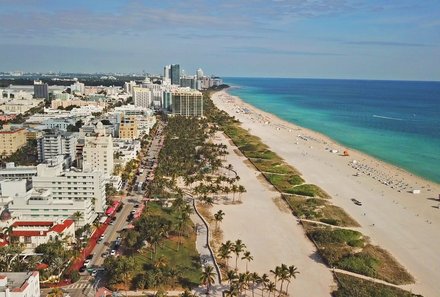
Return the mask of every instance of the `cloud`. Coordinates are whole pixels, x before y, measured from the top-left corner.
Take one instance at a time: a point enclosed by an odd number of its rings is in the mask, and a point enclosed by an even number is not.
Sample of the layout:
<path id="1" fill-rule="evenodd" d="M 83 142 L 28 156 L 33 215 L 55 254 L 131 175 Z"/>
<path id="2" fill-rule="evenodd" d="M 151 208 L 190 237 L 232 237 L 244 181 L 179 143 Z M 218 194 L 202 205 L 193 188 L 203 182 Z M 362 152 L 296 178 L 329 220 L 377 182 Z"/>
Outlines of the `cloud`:
<path id="1" fill-rule="evenodd" d="M 362 45 L 370 46 L 368 45 L 375 46 L 383 46 L 388 47 L 386 46 L 405 47 L 428 47 L 433 46 L 429 44 L 417 43 L 403 42 L 383 41 L 346 41 L 348 42 L 343 42 L 343 44 L 354 45 L 359 45 L 364 46 Z"/>
<path id="2" fill-rule="evenodd" d="M 263 54 L 279 55 L 298 56 L 343 56 L 344 54 L 339 53 L 325 52 L 305 51 L 289 50 L 269 48 L 259 47 L 226 47 L 224 48 L 232 52 L 239 53 L 243 53 L 250 54 L 248 53 Z"/>

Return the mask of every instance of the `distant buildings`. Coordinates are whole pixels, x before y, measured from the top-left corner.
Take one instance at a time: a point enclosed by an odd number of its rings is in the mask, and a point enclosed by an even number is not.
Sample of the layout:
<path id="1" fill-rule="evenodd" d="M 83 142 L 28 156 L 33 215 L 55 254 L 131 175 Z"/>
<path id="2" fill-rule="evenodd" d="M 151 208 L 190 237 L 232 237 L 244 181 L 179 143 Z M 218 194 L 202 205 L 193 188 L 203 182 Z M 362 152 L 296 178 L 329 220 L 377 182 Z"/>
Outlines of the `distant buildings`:
<path id="1" fill-rule="evenodd" d="M 37 297 L 41 296 L 40 290 L 39 271 L 34 271 L 32 272 L 0 272 L 0 297 Z"/>
<path id="2" fill-rule="evenodd" d="M 170 74 L 171 84 L 174 85 L 180 85 L 180 76 L 181 74 L 180 69 L 180 65 L 178 64 L 174 64 L 170 66 Z"/>
<path id="3" fill-rule="evenodd" d="M 48 84 L 38 80 L 37 80 L 35 81 L 34 82 L 34 97 L 36 98 L 40 98 L 49 99 L 49 95 Z"/>
<path id="4" fill-rule="evenodd" d="M 138 125 L 138 121 L 136 116 L 134 115 L 130 115 L 132 116 L 126 116 L 122 117 L 121 122 L 119 126 L 119 138 L 124 139 L 129 139 L 134 140 L 139 138 Z"/>
<path id="5" fill-rule="evenodd" d="M 13 128 L 9 125 L 5 125 L 1 131 L 0 129 L 0 157 L 4 157 L 9 156 L 15 152 L 20 148 L 25 145 L 27 141 L 26 138 L 26 130 L 22 128 Z"/>
<path id="6" fill-rule="evenodd" d="M 203 97 L 201 92 L 195 90 L 179 89 L 172 92 L 172 115 L 179 115 L 188 117 L 192 116 L 197 117 L 203 117 Z"/>
<path id="7" fill-rule="evenodd" d="M 137 106 L 141 107 L 148 108 L 151 106 L 152 102 L 152 95 L 150 89 L 146 88 L 138 87 L 133 87 L 133 97 L 134 105 Z"/>

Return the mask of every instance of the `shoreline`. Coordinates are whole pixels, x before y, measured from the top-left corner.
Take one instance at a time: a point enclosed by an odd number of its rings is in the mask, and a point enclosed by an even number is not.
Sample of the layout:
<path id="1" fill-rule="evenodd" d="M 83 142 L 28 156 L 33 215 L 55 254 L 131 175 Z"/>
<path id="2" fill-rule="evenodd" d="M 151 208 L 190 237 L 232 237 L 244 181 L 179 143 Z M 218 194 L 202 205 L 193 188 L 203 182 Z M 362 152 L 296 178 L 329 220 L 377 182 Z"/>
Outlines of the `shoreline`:
<path id="1" fill-rule="evenodd" d="M 251 104 L 246 102 L 238 96 L 233 95 L 228 92 L 229 89 L 235 87 L 230 87 L 219 92 L 225 92 L 230 97 L 237 101 L 237 105 L 241 105 L 254 112 L 264 116 L 272 124 L 270 120 L 282 123 L 278 128 L 289 129 L 290 125 L 292 132 L 297 131 L 302 131 L 314 135 L 314 137 L 310 140 L 320 139 L 322 144 L 328 144 L 340 149 L 337 153 L 341 153 L 345 150 L 349 151 L 351 157 L 352 154 L 361 157 L 357 159 L 370 159 L 380 166 L 382 166 L 389 170 L 395 171 L 411 179 L 417 180 L 417 184 L 432 184 L 432 188 L 439 187 L 438 195 L 440 195 L 440 183 L 418 175 L 396 165 L 388 162 L 375 156 L 370 155 L 362 151 L 344 145 L 322 133 L 309 128 L 303 127 L 295 123 L 293 123 L 283 119 L 276 115 L 260 109 Z"/>
<path id="2" fill-rule="evenodd" d="M 358 151 L 349 150 L 350 157 L 344 157 L 340 154 L 347 148 L 324 135 L 288 122 L 257 108 L 222 90 L 213 94 L 212 99 L 215 105 L 240 121 L 242 126 L 252 134 L 261 138 L 264 143 L 288 163 L 298 169 L 307 182 L 318 185 L 330 194 L 332 203 L 344 209 L 361 225 L 360 230 L 376 244 L 389 251 L 416 279 L 416 283 L 406 287 L 425 296 L 434 296 L 440 289 L 440 285 L 434 281 L 440 274 L 432 268 L 433 261 L 440 261 L 436 249 L 440 244 L 440 239 L 434 236 L 440 226 L 440 212 L 438 198 L 440 186 L 433 182 L 423 179 L 400 168 Z M 399 184 L 386 184 L 386 174 L 390 178 L 404 181 L 403 186 Z M 357 206 L 350 200 L 353 196 L 363 202 L 363 206 Z M 419 195 L 406 192 L 415 189 L 421 189 Z M 339 153 L 330 153 L 331 149 L 337 149 Z M 350 163 L 356 158 L 357 164 Z M 362 165 L 358 169 L 353 165 Z"/>
<path id="3" fill-rule="evenodd" d="M 232 94 L 228 91 L 232 89 L 237 89 L 242 88 L 239 86 L 230 86 L 227 88 L 220 91 L 226 93 L 233 98 L 242 105 L 259 113 L 264 115 L 269 118 L 275 119 L 276 121 L 281 122 L 286 126 L 290 125 L 295 127 L 299 130 L 303 130 L 310 133 L 318 135 L 320 139 L 325 139 L 329 142 L 340 147 L 344 147 L 351 152 L 355 152 L 360 155 L 373 159 L 378 162 L 380 162 L 387 166 L 408 176 L 413 176 L 417 178 L 424 183 L 430 183 L 434 184 L 440 188 L 440 181 L 436 181 L 413 172 L 408 169 L 402 167 L 387 160 L 383 159 L 378 156 L 375 156 L 361 150 L 353 148 L 348 145 L 346 145 L 321 132 L 314 130 L 311 128 L 304 127 L 296 123 L 290 122 L 274 114 L 261 109 L 245 101 L 241 97 Z"/>

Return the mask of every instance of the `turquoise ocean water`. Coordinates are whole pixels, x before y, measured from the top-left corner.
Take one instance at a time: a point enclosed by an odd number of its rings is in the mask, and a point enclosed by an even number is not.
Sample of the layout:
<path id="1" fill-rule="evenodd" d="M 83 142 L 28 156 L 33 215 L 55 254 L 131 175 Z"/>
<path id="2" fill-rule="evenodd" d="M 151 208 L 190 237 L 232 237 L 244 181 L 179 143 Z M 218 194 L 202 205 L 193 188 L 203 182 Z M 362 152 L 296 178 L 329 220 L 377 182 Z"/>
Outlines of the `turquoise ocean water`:
<path id="1" fill-rule="evenodd" d="M 322 133 L 342 144 L 373 156 L 427 179 L 440 183 L 440 82 L 382 81 L 354 80 L 302 79 L 257 78 L 224 78 L 225 83 L 233 87 L 228 92 L 239 97 L 248 103 L 258 108 L 271 113 L 285 120 Z"/>

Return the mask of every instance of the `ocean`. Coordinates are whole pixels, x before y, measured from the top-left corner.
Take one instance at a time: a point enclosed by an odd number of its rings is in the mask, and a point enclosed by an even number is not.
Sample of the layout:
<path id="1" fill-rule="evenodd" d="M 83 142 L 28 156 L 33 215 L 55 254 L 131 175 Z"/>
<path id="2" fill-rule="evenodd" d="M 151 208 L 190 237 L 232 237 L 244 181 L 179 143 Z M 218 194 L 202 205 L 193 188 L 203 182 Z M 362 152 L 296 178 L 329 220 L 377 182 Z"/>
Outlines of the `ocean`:
<path id="1" fill-rule="evenodd" d="M 317 131 L 348 147 L 358 150 L 406 170 L 421 177 L 440 183 L 440 82 L 397 81 L 349 80 L 270 78 L 224 78 L 225 83 L 233 87 L 228 92 L 239 97 L 244 101 L 256 107 L 297 125 Z"/>

